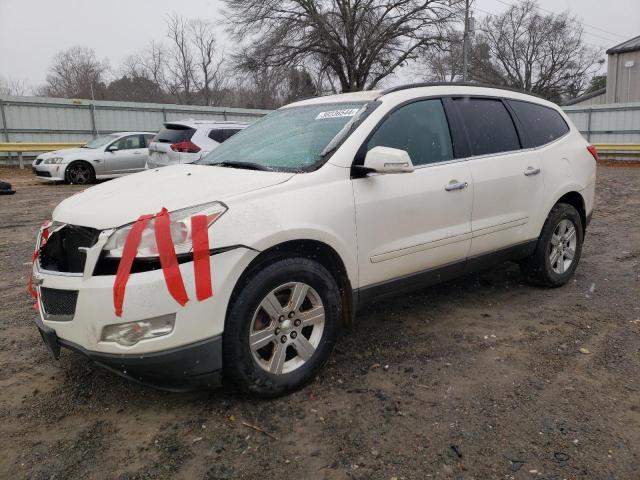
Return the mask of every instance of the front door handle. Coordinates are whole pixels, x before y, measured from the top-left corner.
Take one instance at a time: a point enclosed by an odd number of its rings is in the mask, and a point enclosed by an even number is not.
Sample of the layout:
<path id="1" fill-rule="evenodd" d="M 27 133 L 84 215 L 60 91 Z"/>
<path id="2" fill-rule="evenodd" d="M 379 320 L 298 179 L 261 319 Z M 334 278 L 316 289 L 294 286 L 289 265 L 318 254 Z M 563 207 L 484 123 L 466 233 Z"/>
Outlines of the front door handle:
<path id="1" fill-rule="evenodd" d="M 524 171 L 524 175 L 527 176 L 531 176 L 539 174 L 541 171 L 541 169 L 539 168 L 535 168 L 530 166 Z"/>
<path id="2" fill-rule="evenodd" d="M 142 153 L 143 152 L 138 151 L 134 151 L 133 154 L 138 155 Z"/>
<path id="3" fill-rule="evenodd" d="M 460 190 L 464 189 L 468 186 L 468 182 L 459 182 L 456 180 L 452 180 L 445 186 L 445 190 L 448 191 Z"/>

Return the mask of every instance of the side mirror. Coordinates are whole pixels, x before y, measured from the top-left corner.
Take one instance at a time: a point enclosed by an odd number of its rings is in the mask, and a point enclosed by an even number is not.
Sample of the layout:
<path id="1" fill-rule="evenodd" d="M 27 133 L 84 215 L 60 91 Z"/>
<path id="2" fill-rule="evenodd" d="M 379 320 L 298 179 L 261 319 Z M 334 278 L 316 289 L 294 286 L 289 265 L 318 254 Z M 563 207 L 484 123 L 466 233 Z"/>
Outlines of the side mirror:
<path id="1" fill-rule="evenodd" d="M 114 144 L 111 144 L 107 149 L 108 152 L 113 152 L 118 151 L 118 146 Z"/>
<path id="2" fill-rule="evenodd" d="M 389 147 L 377 146 L 367 152 L 364 162 L 364 170 L 370 172 L 374 172 L 382 174 L 409 173 L 414 171 L 414 166 L 408 153 L 404 150 Z"/>

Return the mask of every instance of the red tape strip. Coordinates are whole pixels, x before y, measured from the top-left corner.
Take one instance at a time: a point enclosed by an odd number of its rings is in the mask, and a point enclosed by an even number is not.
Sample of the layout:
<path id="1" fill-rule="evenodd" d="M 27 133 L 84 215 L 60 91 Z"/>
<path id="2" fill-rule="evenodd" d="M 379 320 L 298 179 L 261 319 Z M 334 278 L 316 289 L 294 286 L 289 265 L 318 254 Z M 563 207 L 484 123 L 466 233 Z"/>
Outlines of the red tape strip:
<path id="1" fill-rule="evenodd" d="M 47 242 L 49 238 L 49 231 L 50 221 L 45 221 L 42 226 L 43 228 L 41 234 L 40 244 L 38 248 L 32 253 L 31 266 L 27 288 L 27 290 L 32 297 L 34 298 L 35 302 L 33 306 L 34 310 L 39 311 L 38 295 L 37 291 L 33 287 L 33 268 L 37 259 L 39 255 L 39 251 Z"/>
<path id="2" fill-rule="evenodd" d="M 113 290 L 113 297 L 116 316 L 121 317 L 126 286 L 129 278 L 132 265 L 136 256 L 142 233 L 153 215 L 142 215 L 134 224 L 126 239 L 121 259 L 119 263 Z"/>
<path id="3" fill-rule="evenodd" d="M 177 260 L 175 250 L 171 236 L 170 227 L 170 218 L 167 210 L 164 207 L 155 219 L 155 235 L 158 252 L 163 273 L 168 290 L 174 299 L 183 307 L 188 301 L 188 298 Z"/>
<path id="4" fill-rule="evenodd" d="M 193 254 L 194 264 L 194 272 L 196 292 L 196 296 L 199 302 L 213 296 L 212 280 L 211 276 L 208 228 L 208 219 L 206 215 L 196 215 L 191 218 Z"/>

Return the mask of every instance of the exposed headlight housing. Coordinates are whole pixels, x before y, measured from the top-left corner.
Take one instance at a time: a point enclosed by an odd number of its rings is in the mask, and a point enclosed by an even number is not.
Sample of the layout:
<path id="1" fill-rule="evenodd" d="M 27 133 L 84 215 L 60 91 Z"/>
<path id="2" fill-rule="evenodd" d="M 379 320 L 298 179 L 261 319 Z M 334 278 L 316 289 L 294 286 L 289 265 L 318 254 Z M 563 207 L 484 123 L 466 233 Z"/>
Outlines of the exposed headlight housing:
<path id="1" fill-rule="evenodd" d="M 173 331 L 175 323 L 175 314 L 170 314 L 143 320 L 109 325 L 103 327 L 100 341 L 105 342 L 114 342 L 124 346 L 132 346 L 143 340 L 155 338 L 167 335 Z"/>
<path id="2" fill-rule="evenodd" d="M 209 227 L 227 211 L 227 206 L 220 202 L 213 202 L 174 211 L 169 213 L 171 237 L 177 254 L 189 253 L 192 249 L 191 223 L 190 218 L 195 215 L 207 215 Z M 151 219 L 142 233 L 136 257 L 149 258 L 158 257 L 158 251 L 155 238 L 155 219 Z M 117 229 L 109 238 L 103 248 L 108 257 L 120 258 L 127 238 L 133 226 L 132 222 Z"/>
<path id="3" fill-rule="evenodd" d="M 62 157 L 55 157 L 51 158 L 45 159 L 43 163 L 46 164 L 59 164 L 63 162 L 64 158 Z"/>

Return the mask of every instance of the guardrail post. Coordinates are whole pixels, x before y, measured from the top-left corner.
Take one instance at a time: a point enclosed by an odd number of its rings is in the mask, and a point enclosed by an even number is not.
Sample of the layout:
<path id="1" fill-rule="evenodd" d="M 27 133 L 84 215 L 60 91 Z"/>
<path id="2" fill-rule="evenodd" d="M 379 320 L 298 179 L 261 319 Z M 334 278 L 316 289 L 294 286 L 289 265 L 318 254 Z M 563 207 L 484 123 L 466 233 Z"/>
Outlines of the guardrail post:
<path id="1" fill-rule="evenodd" d="M 588 112 L 587 132 L 587 141 L 590 142 L 591 128 L 592 115 L 593 109 L 589 107 Z"/>
<path id="2" fill-rule="evenodd" d="M 18 152 L 19 167 L 20 169 L 24 169 L 23 155 L 22 152 Z"/>
<path id="3" fill-rule="evenodd" d="M 98 134 L 97 126 L 96 125 L 95 108 L 95 104 L 92 102 L 90 105 L 91 122 L 92 130 L 93 137 L 96 138 Z"/>
<path id="4" fill-rule="evenodd" d="M 2 120 L 4 137 L 6 143 L 9 143 L 9 136 L 7 123 L 4 105 L 5 105 L 4 100 L 0 99 L 0 116 Z M 11 152 L 7 152 L 8 160 L 8 164 L 11 165 L 12 154 Z"/>

